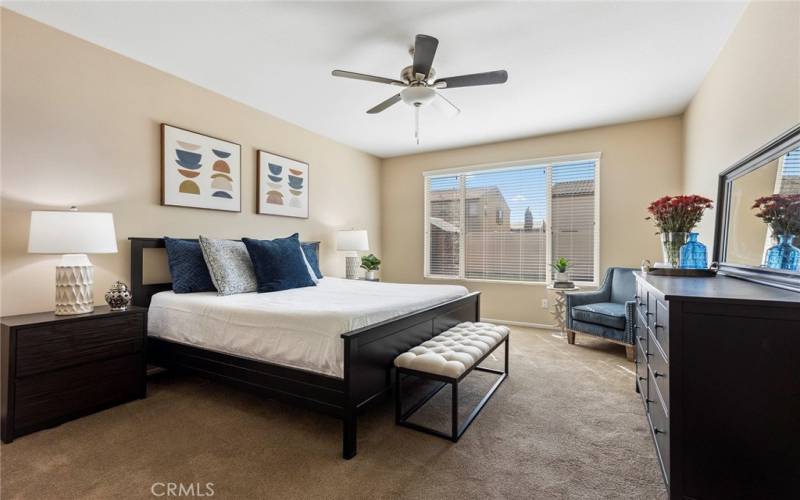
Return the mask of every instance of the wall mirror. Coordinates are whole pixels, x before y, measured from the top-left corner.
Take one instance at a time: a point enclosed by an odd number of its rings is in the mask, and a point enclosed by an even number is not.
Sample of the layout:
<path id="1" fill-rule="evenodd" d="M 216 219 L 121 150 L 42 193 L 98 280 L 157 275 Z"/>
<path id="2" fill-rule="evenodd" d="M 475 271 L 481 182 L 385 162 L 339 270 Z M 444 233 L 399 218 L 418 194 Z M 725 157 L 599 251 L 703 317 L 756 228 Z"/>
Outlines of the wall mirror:
<path id="1" fill-rule="evenodd" d="M 732 167 L 720 174 L 714 260 L 720 261 L 720 272 L 730 275 L 779 287 L 800 291 L 800 124 Z"/>

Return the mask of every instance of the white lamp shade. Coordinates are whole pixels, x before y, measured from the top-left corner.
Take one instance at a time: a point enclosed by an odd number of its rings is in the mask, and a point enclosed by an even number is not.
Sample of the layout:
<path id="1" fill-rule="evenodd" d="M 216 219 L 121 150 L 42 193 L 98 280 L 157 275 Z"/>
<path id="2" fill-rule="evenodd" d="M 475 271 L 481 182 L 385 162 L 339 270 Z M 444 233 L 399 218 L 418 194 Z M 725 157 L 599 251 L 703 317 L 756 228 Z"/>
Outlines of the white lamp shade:
<path id="1" fill-rule="evenodd" d="M 337 250 L 342 251 L 365 251 L 369 250 L 368 235 L 366 230 L 345 230 L 343 231 L 338 231 L 336 237 Z"/>
<path id="2" fill-rule="evenodd" d="M 28 253 L 62 254 L 117 253 L 117 246 L 112 213 L 99 212 L 55 211 L 31 211 Z"/>

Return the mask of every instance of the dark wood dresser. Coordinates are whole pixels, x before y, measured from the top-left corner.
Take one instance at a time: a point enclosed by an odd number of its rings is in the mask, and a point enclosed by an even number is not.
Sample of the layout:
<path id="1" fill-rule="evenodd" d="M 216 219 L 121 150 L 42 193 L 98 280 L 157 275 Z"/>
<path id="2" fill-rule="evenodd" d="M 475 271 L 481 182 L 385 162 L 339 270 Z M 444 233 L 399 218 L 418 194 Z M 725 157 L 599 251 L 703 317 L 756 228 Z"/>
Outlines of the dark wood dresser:
<path id="1" fill-rule="evenodd" d="M 636 389 L 641 395 L 656 450 L 670 498 L 714 499 L 719 498 L 797 498 L 800 478 L 800 294 L 729 277 L 701 278 L 655 277 L 637 273 Z"/>
<path id="2" fill-rule="evenodd" d="M 135 307 L 123 312 L 111 312 L 108 307 L 97 307 L 93 313 L 71 316 L 56 316 L 52 313 L 39 313 L 2 318 L 2 441 L 8 443 L 17 437 L 137 398 L 144 398 L 146 394 L 146 308 Z"/>

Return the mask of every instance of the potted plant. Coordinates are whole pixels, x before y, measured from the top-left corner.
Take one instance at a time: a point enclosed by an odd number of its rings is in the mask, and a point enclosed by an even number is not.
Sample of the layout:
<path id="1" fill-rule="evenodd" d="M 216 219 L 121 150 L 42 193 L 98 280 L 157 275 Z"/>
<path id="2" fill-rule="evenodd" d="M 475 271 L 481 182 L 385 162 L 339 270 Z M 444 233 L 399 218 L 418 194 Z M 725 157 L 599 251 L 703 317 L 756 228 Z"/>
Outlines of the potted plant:
<path id="1" fill-rule="evenodd" d="M 664 261 L 669 263 L 674 268 L 678 267 L 681 247 L 688 241 L 693 228 L 699 223 L 705 210 L 713 206 L 711 199 L 696 195 L 683 195 L 681 196 L 665 196 L 651 203 L 647 209 L 650 214 L 645 220 L 653 220 L 661 237 L 663 255 Z"/>
<path id="2" fill-rule="evenodd" d="M 764 265 L 769 268 L 796 271 L 800 260 L 800 249 L 793 245 L 793 241 L 800 232 L 800 194 L 789 195 L 785 194 L 775 194 L 770 196 L 758 198 L 751 209 L 758 209 L 756 216 L 762 219 L 770 228 L 774 237 L 778 240 L 777 244 L 768 249 Z"/>
<path id="3" fill-rule="evenodd" d="M 361 268 L 365 269 L 366 273 L 365 275 L 365 279 L 371 281 L 377 281 L 378 279 L 377 273 L 380 267 L 381 260 L 373 254 L 369 254 L 369 255 L 361 257 Z"/>
<path id="4" fill-rule="evenodd" d="M 556 272 L 555 279 L 556 282 L 568 282 L 569 278 L 567 272 L 569 268 L 570 264 L 569 260 L 561 256 L 555 263 L 551 265 L 555 272 Z"/>

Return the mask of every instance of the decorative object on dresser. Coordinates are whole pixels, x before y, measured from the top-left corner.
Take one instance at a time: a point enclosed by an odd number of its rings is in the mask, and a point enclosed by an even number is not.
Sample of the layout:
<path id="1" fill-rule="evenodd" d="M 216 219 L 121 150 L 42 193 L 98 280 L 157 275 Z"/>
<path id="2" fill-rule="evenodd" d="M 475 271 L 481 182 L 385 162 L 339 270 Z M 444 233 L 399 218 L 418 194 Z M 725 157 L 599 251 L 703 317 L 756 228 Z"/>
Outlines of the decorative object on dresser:
<path id="1" fill-rule="evenodd" d="M 309 218 L 309 165 L 310 164 L 265 151 L 259 150 L 257 154 L 258 169 L 257 192 L 257 213 L 302 218 Z"/>
<path id="2" fill-rule="evenodd" d="M 797 243 L 800 232 L 800 137 L 800 123 L 720 174 L 718 189 L 718 206 L 713 260 L 720 262 L 719 273 L 800 292 L 800 264 L 795 265 Z"/>
<path id="3" fill-rule="evenodd" d="M 578 287 L 573 284 L 569 289 L 562 286 L 558 286 L 554 283 L 553 285 L 548 285 L 547 290 L 551 291 L 555 294 L 554 306 L 552 310 L 552 315 L 556 322 L 556 326 L 559 331 L 559 337 L 564 338 L 566 334 L 566 320 L 565 316 L 566 310 L 566 296 L 567 292 L 579 291 L 581 287 Z"/>
<path id="4" fill-rule="evenodd" d="M 112 213 L 98 212 L 78 212 L 76 207 L 71 207 L 69 211 L 31 211 L 28 253 L 63 254 L 56 271 L 55 315 L 83 314 L 93 311 L 94 307 L 93 285 L 94 269 L 86 254 L 91 253 L 117 253 L 117 247 Z"/>
<path id="5" fill-rule="evenodd" d="M 625 346 L 628 360 L 634 361 L 634 337 L 635 283 L 631 268 L 612 267 L 607 270 L 601 287 L 595 291 L 566 294 L 567 303 L 566 319 L 567 339 L 569 344 L 575 344 L 575 333 L 582 333 L 602 338 Z"/>
<path id="6" fill-rule="evenodd" d="M 111 312 L 108 307 L 103 306 L 88 314 L 67 317 L 46 313 L 29 314 L 2 318 L 2 441 L 7 444 L 20 436 L 49 427 L 125 402 L 146 396 L 146 308 L 132 307 L 122 312 Z"/>
<path id="7" fill-rule="evenodd" d="M 665 196 L 651 203 L 647 209 L 650 214 L 645 220 L 653 220 L 661 236 L 663 256 L 665 263 L 669 263 L 674 268 L 679 268 L 681 248 L 689 241 L 689 235 L 694 227 L 699 223 L 705 210 L 712 207 L 712 200 L 696 195 L 682 195 L 680 196 Z"/>
<path id="8" fill-rule="evenodd" d="M 109 306 L 111 311 L 123 311 L 127 310 L 132 298 L 130 291 L 127 285 L 120 281 L 116 281 L 106 293 L 104 299 Z"/>
<path id="9" fill-rule="evenodd" d="M 796 496 L 796 480 L 800 475 L 800 436 L 796 430 L 800 410 L 800 371 L 795 367 L 800 356 L 800 294 L 721 275 L 713 278 L 663 277 L 636 273 L 637 286 L 636 339 L 636 389 L 641 395 L 649 426 L 670 498 L 788 498 Z"/>
<path id="10" fill-rule="evenodd" d="M 378 281 L 378 272 L 381 264 L 381 260 L 373 254 L 369 254 L 368 256 L 361 256 L 361 268 L 365 270 L 365 280 L 370 281 Z"/>
<path id="11" fill-rule="evenodd" d="M 337 250 L 342 251 L 351 252 L 346 257 L 346 279 L 356 279 L 358 274 L 358 269 L 360 265 L 360 260 L 358 256 L 359 251 L 369 251 L 368 235 L 366 230 L 341 230 L 337 232 L 336 238 Z"/>
<path id="12" fill-rule="evenodd" d="M 162 141 L 162 205 L 198 208 L 237 212 L 241 212 L 241 146 L 235 143 L 161 123 Z"/>
<path id="13" fill-rule="evenodd" d="M 400 425 L 457 442 L 474 420 L 503 381 L 508 377 L 509 367 L 509 345 L 510 331 L 508 327 L 485 323 L 463 322 L 413 348 L 395 358 L 395 423 Z M 447 385 L 451 385 L 451 427 L 449 434 L 408 420 Z M 463 425 L 459 425 L 459 383 L 474 370 L 500 375 L 477 405 L 468 415 Z M 442 382 L 437 388 L 427 394 L 404 412 L 402 404 L 402 382 L 407 377 Z M 498 348 L 504 343 L 504 370 L 499 370 L 478 366 Z"/>

